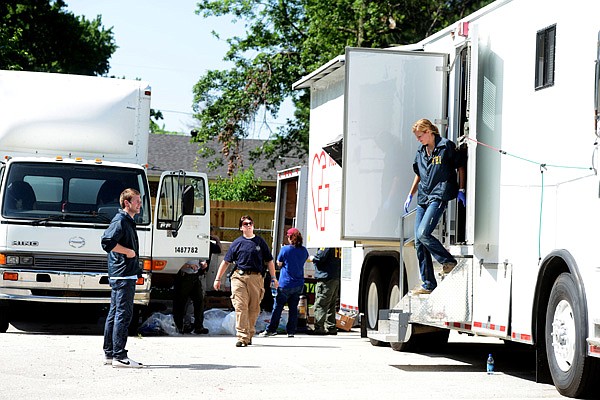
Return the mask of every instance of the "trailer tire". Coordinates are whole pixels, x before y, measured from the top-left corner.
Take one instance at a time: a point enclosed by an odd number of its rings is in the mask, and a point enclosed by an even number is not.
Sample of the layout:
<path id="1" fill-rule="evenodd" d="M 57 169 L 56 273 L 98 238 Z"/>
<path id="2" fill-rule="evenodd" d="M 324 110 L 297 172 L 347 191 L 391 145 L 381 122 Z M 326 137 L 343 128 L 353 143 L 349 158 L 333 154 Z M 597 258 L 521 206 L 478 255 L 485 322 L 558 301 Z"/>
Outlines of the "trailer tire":
<path id="1" fill-rule="evenodd" d="M 391 309 L 396 306 L 403 296 L 405 289 L 401 292 L 399 286 L 399 270 L 396 268 L 392 274 L 389 284 L 387 294 L 388 308 Z"/>
<path id="2" fill-rule="evenodd" d="M 0 333 L 4 333 L 8 330 L 9 324 L 9 307 L 4 302 L 0 302 Z"/>
<path id="3" fill-rule="evenodd" d="M 365 316 L 367 329 L 372 330 L 377 330 L 378 326 L 379 310 L 383 309 L 385 306 L 387 291 L 383 292 L 383 280 L 380 272 L 378 268 L 375 267 L 370 270 L 367 281 L 365 296 Z M 374 339 L 370 339 L 371 344 L 374 346 L 382 346 L 387 344 L 385 343 Z"/>
<path id="4" fill-rule="evenodd" d="M 589 390 L 593 389 L 593 379 L 597 377 L 598 365 L 598 360 L 586 356 L 586 329 L 584 321 L 581 317 L 585 312 L 577 289 L 577 285 L 571 273 L 562 273 L 556 280 L 551 290 L 546 312 L 545 333 L 546 350 L 549 369 L 555 386 L 562 395 L 570 397 L 578 397 L 584 395 L 589 395 Z"/>
<path id="5" fill-rule="evenodd" d="M 391 341 L 390 346 L 394 351 L 403 352 L 407 352 L 411 351 L 414 347 L 414 343 L 415 341 L 414 337 L 411 332 L 409 334 L 411 338 L 408 341 L 404 342 L 392 342 Z M 409 323 L 408 329 L 411 330 L 411 326 Z"/>
<path id="6" fill-rule="evenodd" d="M 406 276 L 405 278 L 402 292 L 400 292 L 399 283 L 399 269 L 395 269 L 392 275 L 389 286 L 388 291 L 388 301 L 390 309 L 396 306 L 396 305 L 408 291 L 408 287 L 406 281 Z M 390 346 L 394 351 L 405 352 L 410 351 L 414 348 L 414 344 L 415 340 L 411 329 L 412 327 L 409 323 L 408 329 L 411 330 L 408 334 L 408 337 L 413 337 L 406 342 L 390 342 Z"/>

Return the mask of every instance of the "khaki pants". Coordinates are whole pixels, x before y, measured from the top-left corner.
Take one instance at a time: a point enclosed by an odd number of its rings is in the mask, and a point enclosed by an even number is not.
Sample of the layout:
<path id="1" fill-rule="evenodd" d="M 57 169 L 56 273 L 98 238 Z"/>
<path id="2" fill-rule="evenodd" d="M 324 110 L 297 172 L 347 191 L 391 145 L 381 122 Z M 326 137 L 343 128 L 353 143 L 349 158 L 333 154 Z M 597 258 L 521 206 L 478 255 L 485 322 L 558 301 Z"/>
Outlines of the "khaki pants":
<path id="1" fill-rule="evenodd" d="M 238 271 L 235 271 L 231 278 L 232 303 L 236 313 L 236 331 L 238 340 L 246 344 L 250 343 L 255 333 L 255 326 L 260 310 L 260 304 L 264 294 L 264 280 L 262 274 L 248 274 L 240 275 Z"/>

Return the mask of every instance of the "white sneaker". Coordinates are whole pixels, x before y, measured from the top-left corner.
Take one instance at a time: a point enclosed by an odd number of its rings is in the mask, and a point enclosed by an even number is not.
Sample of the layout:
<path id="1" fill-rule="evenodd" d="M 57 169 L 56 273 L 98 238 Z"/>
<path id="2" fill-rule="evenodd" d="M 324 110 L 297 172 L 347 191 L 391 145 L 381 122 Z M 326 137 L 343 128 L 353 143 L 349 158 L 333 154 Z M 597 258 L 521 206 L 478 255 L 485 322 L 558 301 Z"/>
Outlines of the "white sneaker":
<path id="1" fill-rule="evenodd" d="M 119 359 L 121 360 L 113 359 L 112 362 L 112 366 L 115 368 L 142 368 L 145 366 L 144 365 L 133 360 L 129 358 Z"/>
<path id="2" fill-rule="evenodd" d="M 103 365 L 111 365 L 113 360 L 113 358 L 111 357 L 104 356 L 103 363 Z"/>

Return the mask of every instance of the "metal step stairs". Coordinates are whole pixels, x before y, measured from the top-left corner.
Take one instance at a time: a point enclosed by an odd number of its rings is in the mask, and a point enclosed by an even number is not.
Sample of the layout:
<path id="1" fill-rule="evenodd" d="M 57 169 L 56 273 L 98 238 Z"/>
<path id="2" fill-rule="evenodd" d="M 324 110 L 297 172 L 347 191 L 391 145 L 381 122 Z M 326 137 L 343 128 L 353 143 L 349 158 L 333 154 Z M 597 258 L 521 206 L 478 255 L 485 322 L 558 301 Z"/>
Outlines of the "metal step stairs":
<path id="1" fill-rule="evenodd" d="M 392 310 L 381 310 L 378 321 L 378 331 L 367 331 L 367 337 L 384 342 L 403 342 L 408 328 L 408 324 L 415 323 L 445 328 L 459 324 L 471 323 L 472 315 L 473 287 L 473 270 L 471 257 L 456 257 L 458 264 L 449 274 L 443 275 L 442 266 L 436 263 L 435 272 L 440 277 L 437 288 L 431 294 L 419 295 L 406 294 Z M 457 302 L 457 293 L 464 293 L 464 297 Z"/>

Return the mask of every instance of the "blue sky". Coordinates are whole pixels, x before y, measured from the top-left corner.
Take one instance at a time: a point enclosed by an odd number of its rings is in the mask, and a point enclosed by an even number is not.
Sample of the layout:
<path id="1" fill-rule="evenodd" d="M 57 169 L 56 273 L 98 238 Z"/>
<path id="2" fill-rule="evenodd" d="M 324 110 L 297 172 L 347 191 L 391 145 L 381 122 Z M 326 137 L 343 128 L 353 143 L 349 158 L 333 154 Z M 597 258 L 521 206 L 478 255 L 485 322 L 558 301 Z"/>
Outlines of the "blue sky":
<path id="1" fill-rule="evenodd" d="M 110 60 L 110 75 L 132 79 L 139 78 L 149 81 L 152 87 L 152 108 L 162 110 L 165 120 L 158 123 L 166 125 L 166 129 L 181 132 L 188 133 L 193 124 L 191 104 L 193 99 L 192 87 L 207 70 L 227 68 L 227 64 L 221 60 L 228 49 L 225 39 L 237 35 L 243 35 L 244 29 L 243 23 L 232 24 L 231 17 L 213 18 L 205 19 L 195 13 L 196 1 L 180 0 L 173 1 L 159 0 L 66 0 L 68 10 L 77 15 L 83 15 L 88 19 L 94 19 L 97 15 L 101 15 L 103 25 L 107 28 L 112 27 L 116 43 L 119 47 Z M 222 40 L 217 40 L 210 33 L 213 29 L 221 35 Z M 254 137 L 261 137 L 257 132 Z"/>

